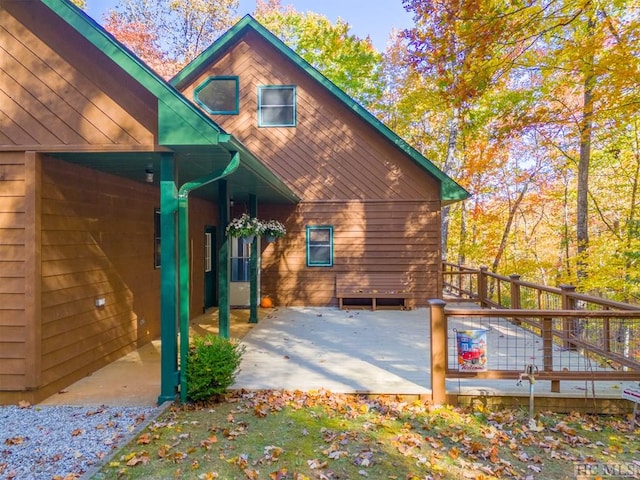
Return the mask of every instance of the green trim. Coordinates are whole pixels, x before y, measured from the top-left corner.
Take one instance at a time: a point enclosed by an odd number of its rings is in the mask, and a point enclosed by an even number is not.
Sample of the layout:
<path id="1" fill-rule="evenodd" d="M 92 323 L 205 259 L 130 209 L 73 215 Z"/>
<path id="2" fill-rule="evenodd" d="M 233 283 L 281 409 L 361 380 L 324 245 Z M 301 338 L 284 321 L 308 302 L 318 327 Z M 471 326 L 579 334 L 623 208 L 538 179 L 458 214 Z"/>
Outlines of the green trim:
<path id="1" fill-rule="evenodd" d="M 187 389 L 186 370 L 188 357 L 189 342 L 190 280 L 189 251 L 189 195 L 191 191 L 226 177 L 236 171 L 240 164 L 240 154 L 234 152 L 227 166 L 195 180 L 186 183 L 181 186 L 178 193 L 179 243 L 179 314 L 180 336 L 180 398 L 182 403 L 186 403 L 187 397 Z"/>
<path id="2" fill-rule="evenodd" d="M 230 336 L 230 287 L 229 280 L 230 276 L 229 272 L 230 268 L 230 254 L 229 237 L 225 233 L 229 220 L 230 206 L 227 180 L 223 179 L 219 181 L 218 196 L 219 214 L 218 218 L 219 228 L 217 229 L 219 250 L 218 251 L 218 317 L 219 337 L 228 339 Z"/>
<path id="3" fill-rule="evenodd" d="M 118 65 L 158 99 L 158 145 L 212 145 L 224 141 L 228 141 L 229 137 L 222 129 L 161 78 L 134 54 L 76 6 L 65 0 L 40 0 L 49 8 L 112 61 Z"/>
<path id="4" fill-rule="evenodd" d="M 224 147 L 231 151 L 238 151 L 241 155 L 243 167 L 267 183 L 273 190 L 278 192 L 282 197 L 293 203 L 298 203 L 300 199 L 284 182 L 284 181 L 266 166 L 260 159 L 235 137 L 231 137 L 229 141 L 222 143 Z"/>
<path id="5" fill-rule="evenodd" d="M 160 271 L 161 279 L 161 327 L 160 331 L 162 344 L 161 355 L 161 392 L 158 398 L 158 404 L 175 400 L 178 385 L 177 342 L 177 325 L 176 321 L 177 297 L 177 274 L 178 264 L 176 252 L 176 214 L 178 206 L 178 191 L 176 185 L 176 173 L 175 160 L 172 155 L 164 153 L 160 161 L 160 171 L 161 259 L 163 266 Z"/>
<path id="6" fill-rule="evenodd" d="M 445 203 L 451 203 L 463 200 L 469 197 L 469 193 L 452 179 L 439 169 L 429 160 L 402 139 L 362 106 L 350 97 L 263 26 L 249 15 L 245 15 L 240 21 L 197 57 L 172 79 L 170 83 L 179 89 L 210 64 L 213 58 L 220 55 L 238 41 L 247 31 L 251 30 L 258 34 L 290 60 L 294 64 L 304 71 L 323 86 L 339 100 L 410 157 L 421 167 L 438 180 L 441 184 L 441 200 Z"/>
<path id="7" fill-rule="evenodd" d="M 210 114 L 229 115 L 239 114 L 239 76 L 210 76 L 194 90 L 194 101 Z M 235 81 L 235 107 L 230 110 L 216 110 L 209 107 L 199 96 L 200 91 L 207 87 L 211 83 L 219 81 L 228 81 L 230 80 Z"/>
<path id="8" fill-rule="evenodd" d="M 309 226 L 309 224 L 306 228 L 306 263 L 307 267 L 334 267 L 334 243 L 333 226 L 327 225 L 317 225 Z M 310 247 L 310 232 L 316 230 L 329 230 L 329 240 L 330 258 L 329 263 L 317 263 L 311 262 Z"/>
<path id="9" fill-rule="evenodd" d="M 256 237 L 250 247 L 250 258 L 249 263 L 250 269 L 250 312 L 248 322 L 253 324 L 258 323 L 258 308 L 259 300 L 258 281 L 259 277 L 258 252 L 259 237 Z M 256 195 L 251 194 L 249 197 L 249 215 L 254 218 L 258 218 L 258 201 Z"/>
<path id="10" fill-rule="evenodd" d="M 161 255 L 160 251 L 162 243 L 161 240 L 161 213 L 160 208 L 154 208 L 154 269 L 161 269 Z"/>
<path id="11" fill-rule="evenodd" d="M 257 97 L 258 99 L 258 126 L 263 128 L 286 127 L 297 127 L 297 104 L 296 85 L 262 85 L 258 87 Z M 262 102 L 263 92 L 269 90 L 285 90 L 283 89 L 292 90 L 292 105 L 267 105 L 268 108 L 276 107 L 289 108 L 293 108 L 292 117 L 292 123 L 266 123 L 262 117 L 264 104 Z"/>

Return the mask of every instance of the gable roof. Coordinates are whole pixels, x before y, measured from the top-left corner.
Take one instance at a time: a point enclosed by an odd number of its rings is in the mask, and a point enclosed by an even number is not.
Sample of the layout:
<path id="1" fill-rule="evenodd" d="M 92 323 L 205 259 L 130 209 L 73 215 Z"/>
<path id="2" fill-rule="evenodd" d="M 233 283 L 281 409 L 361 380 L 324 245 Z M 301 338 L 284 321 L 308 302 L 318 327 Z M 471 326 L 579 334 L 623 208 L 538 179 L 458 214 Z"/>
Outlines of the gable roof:
<path id="1" fill-rule="evenodd" d="M 157 98 L 158 116 L 158 145 L 170 147 L 177 153 L 181 152 L 190 155 L 205 155 L 211 157 L 213 148 L 225 157 L 234 152 L 239 152 L 241 160 L 241 172 L 259 177 L 261 186 L 288 202 L 296 202 L 300 200 L 287 185 L 269 169 L 237 139 L 226 132 L 166 81 L 160 77 L 133 53 L 84 12 L 68 0 L 38 0 L 43 4 L 117 65 L 134 78 L 141 85 Z M 258 188 L 256 182 L 248 181 L 246 185 L 254 185 L 246 188 Z"/>
<path id="2" fill-rule="evenodd" d="M 463 200 L 469 197 L 469 193 L 456 182 L 438 168 L 434 164 L 385 125 L 365 108 L 338 87 L 250 15 L 246 15 L 238 23 L 219 38 L 170 80 L 171 84 L 179 90 L 184 86 L 195 76 L 208 67 L 215 57 L 223 53 L 249 31 L 255 32 L 286 57 L 290 61 L 327 89 L 339 101 L 354 112 L 378 132 L 406 154 L 429 174 L 437 179 L 441 185 L 441 200 L 446 204 Z"/>
<path id="3" fill-rule="evenodd" d="M 194 106 L 155 73 L 148 66 L 81 10 L 67 0 L 40 0 L 56 14 L 114 62 L 127 72 L 158 99 L 158 143 L 162 145 L 170 145 L 195 144 L 206 145 L 228 141 L 230 136 L 206 116 L 202 115 Z"/>

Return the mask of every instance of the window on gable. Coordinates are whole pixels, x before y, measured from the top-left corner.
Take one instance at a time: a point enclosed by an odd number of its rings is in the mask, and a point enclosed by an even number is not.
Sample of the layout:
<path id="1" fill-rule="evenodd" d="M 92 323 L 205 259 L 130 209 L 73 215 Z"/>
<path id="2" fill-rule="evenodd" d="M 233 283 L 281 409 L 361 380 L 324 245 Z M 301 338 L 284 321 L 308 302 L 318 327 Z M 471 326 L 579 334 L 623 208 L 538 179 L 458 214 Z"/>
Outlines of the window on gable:
<path id="1" fill-rule="evenodd" d="M 296 91 L 295 86 L 260 86 L 258 89 L 258 125 L 261 127 L 288 127 L 296 125 Z"/>
<path id="2" fill-rule="evenodd" d="M 238 77 L 228 76 L 219 76 L 217 77 L 209 77 L 199 86 L 195 89 L 194 94 L 195 101 L 206 111 L 211 114 L 239 114 L 239 84 Z"/>
<path id="3" fill-rule="evenodd" d="M 333 226 L 307 226 L 307 266 L 318 266 L 333 267 Z"/>

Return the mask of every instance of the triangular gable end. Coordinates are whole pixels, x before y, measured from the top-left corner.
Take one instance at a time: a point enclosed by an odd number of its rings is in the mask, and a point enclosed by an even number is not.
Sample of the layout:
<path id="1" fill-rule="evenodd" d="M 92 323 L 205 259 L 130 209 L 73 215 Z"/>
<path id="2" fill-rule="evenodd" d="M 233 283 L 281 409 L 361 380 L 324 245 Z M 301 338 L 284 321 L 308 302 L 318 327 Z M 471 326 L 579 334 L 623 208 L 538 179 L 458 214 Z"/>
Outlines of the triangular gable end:
<path id="1" fill-rule="evenodd" d="M 239 39 L 249 29 L 254 31 L 284 55 L 292 62 L 324 87 L 335 97 L 353 111 L 411 158 L 429 174 L 438 180 L 441 185 L 441 200 L 446 204 L 461 201 L 469 197 L 469 193 L 456 182 L 439 169 L 429 160 L 412 147 L 379 120 L 360 104 L 344 92 L 250 15 L 246 15 L 233 27 L 224 34 L 170 80 L 171 84 L 179 90 L 192 78 L 208 66 L 215 57 L 225 51 Z"/>
<path id="2" fill-rule="evenodd" d="M 66 0 L 40 0 L 51 10 L 135 79 L 158 99 L 158 144 L 167 146 L 190 145 L 211 145 L 229 141 L 230 136 L 211 120 L 204 115 L 166 82 L 161 79 L 131 52 L 77 7 Z"/>

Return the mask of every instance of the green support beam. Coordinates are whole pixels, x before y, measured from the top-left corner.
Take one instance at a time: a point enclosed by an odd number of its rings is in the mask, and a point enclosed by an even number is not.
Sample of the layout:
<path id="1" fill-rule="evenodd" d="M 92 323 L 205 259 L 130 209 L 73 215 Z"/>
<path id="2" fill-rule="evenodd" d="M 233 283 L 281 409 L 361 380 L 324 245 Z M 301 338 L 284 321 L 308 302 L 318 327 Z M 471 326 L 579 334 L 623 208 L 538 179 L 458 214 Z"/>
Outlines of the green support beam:
<path id="1" fill-rule="evenodd" d="M 259 239 L 257 236 L 251 244 L 250 259 L 250 308 L 249 323 L 258 323 L 258 298 L 259 294 L 258 287 L 258 249 Z M 253 194 L 249 194 L 249 213 L 251 217 L 258 217 L 258 207 L 257 196 Z"/>
<path id="2" fill-rule="evenodd" d="M 186 371 L 187 363 L 187 356 L 189 348 L 190 288 L 189 247 L 189 230 L 188 199 L 191 191 L 224 178 L 237 170 L 240 164 L 240 154 L 232 151 L 232 157 L 227 166 L 208 175 L 186 183 L 180 187 L 178 195 L 179 241 L 179 305 L 180 333 L 180 394 L 181 402 L 185 404 L 187 397 Z"/>
<path id="3" fill-rule="evenodd" d="M 218 199 L 219 213 L 218 243 L 219 247 L 218 254 L 218 311 L 219 337 L 228 339 L 230 336 L 230 313 L 229 256 L 230 254 L 228 237 L 225 230 L 229 222 L 229 201 L 227 183 L 225 180 L 220 180 L 218 188 L 219 195 Z"/>
<path id="4" fill-rule="evenodd" d="M 172 154 L 163 154 L 160 163 L 160 194 L 161 250 L 161 386 L 158 404 L 168 401 L 174 401 L 177 395 L 178 377 L 177 350 L 177 267 L 176 244 L 176 218 L 178 202 L 176 183 L 176 177 L 175 162 Z"/>

